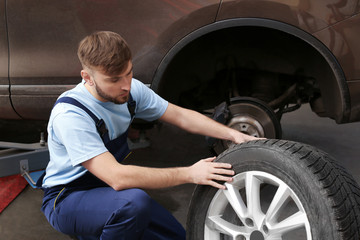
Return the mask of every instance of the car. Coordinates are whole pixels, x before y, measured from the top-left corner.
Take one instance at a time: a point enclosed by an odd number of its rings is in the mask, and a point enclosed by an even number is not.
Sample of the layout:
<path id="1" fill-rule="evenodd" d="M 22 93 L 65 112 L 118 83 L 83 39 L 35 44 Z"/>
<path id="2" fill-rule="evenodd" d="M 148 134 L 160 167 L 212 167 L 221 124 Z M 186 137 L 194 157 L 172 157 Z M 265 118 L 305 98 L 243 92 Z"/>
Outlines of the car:
<path id="1" fill-rule="evenodd" d="M 198 0 L 160 0 L 152 1 L 130 0 L 108 1 L 86 0 L 44 1 L 0 0 L 0 13 L 4 17 L 0 19 L 0 119 L 47 120 L 56 98 L 63 92 L 80 82 L 81 67 L 76 54 L 78 42 L 85 36 L 97 30 L 109 30 L 119 33 L 127 40 L 133 53 L 134 77 L 142 81 L 170 102 L 208 114 L 212 113 L 221 102 L 227 102 L 227 112 L 225 123 L 246 133 L 258 136 L 281 137 L 280 119 L 283 114 L 297 109 L 303 104 L 310 103 L 312 110 L 320 116 L 334 119 L 338 124 L 360 121 L 360 48 L 359 43 L 360 21 L 358 0 L 350 0 L 345 3 L 334 0 L 323 1 L 281 0 L 268 1 Z"/>

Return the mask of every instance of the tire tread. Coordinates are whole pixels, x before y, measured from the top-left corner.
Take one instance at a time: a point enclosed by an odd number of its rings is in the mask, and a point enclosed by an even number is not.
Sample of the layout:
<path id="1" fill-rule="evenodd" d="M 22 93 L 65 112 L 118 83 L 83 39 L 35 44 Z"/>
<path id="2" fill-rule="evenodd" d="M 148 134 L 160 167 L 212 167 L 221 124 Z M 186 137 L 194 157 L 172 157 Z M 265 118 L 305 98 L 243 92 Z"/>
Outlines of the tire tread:
<path id="1" fill-rule="evenodd" d="M 323 190 L 325 190 L 327 197 L 331 199 L 332 206 L 334 217 L 338 224 L 337 228 L 342 237 L 341 239 L 360 239 L 360 223 L 359 215 L 360 189 L 358 185 L 351 175 L 345 170 L 345 168 L 332 158 L 325 152 L 315 149 L 311 146 L 305 144 L 298 148 L 298 142 L 285 148 L 279 145 L 279 148 L 285 151 L 291 151 L 291 154 L 300 154 L 299 158 L 307 164 L 307 168 L 316 176 L 318 181 L 321 182 Z"/>

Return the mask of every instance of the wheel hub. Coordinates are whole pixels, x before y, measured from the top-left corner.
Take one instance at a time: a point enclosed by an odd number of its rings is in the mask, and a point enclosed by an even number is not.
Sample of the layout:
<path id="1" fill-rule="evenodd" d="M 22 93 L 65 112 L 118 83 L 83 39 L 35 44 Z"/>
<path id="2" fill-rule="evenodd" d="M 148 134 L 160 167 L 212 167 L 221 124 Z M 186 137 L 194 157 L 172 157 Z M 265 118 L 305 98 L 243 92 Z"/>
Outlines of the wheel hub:
<path id="1" fill-rule="evenodd" d="M 264 137 L 264 130 L 260 123 L 255 119 L 250 116 L 245 115 L 247 116 L 239 116 L 232 118 L 228 124 L 229 127 L 248 135 L 256 137 Z M 230 141 L 224 141 L 223 143 L 227 149 L 228 148 L 234 143 Z"/>
<path id="2" fill-rule="evenodd" d="M 262 126 L 259 121 L 250 116 L 244 115 L 246 116 L 239 116 L 232 118 L 228 125 L 230 127 L 248 135 L 250 135 L 255 137 L 259 137 L 264 136 L 264 130 Z"/>
<path id="3" fill-rule="evenodd" d="M 281 133 L 281 127 L 276 115 L 271 108 L 266 105 L 267 104 L 256 99 L 250 98 L 239 98 L 233 100 L 228 108 L 230 112 L 230 119 L 228 122 L 228 126 L 238 130 L 249 135 L 258 137 L 275 138 L 280 137 Z"/>

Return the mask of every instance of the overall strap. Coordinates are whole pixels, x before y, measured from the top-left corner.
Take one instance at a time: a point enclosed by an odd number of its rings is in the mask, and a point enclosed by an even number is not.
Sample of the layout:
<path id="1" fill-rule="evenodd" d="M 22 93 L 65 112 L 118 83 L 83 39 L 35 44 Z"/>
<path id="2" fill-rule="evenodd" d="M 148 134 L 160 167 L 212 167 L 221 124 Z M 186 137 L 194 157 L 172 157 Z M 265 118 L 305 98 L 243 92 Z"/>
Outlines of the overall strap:
<path id="1" fill-rule="evenodd" d="M 58 103 L 68 103 L 76 106 L 80 108 L 86 112 L 94 121 L 94 122 L 98 122 L 99 120 L 90 110 L 81 103 L 75 99 L 70 97 L 61 97 L 55 102 L 54 106 Z"/>
<path id="2" fill-rule="evenodd" d="M 55 102 L 54 106 L 58 103 L 66 103 L 71 104 L 80 108 L 83 110 L 94 120 L 97 130 L 99 133 L 102 139 L 105 144 L 110 141 L 109 140 L 108 131 L 106 127 L 105 122 L 101 119 L 97 118 L 88 108 L 81 103 L 75 99 L 70 97 L 61 97 Z"/>
<path id="3" fill-rule="evenodd" d="M 86 112 L 94 121 L 96 125 L 97 130 L 99 133 L 102 139 L 105 144 L 109 142 L 110 141 L 107 128 L 105 122 L 101 119 L 97 118 L 88 108 L 81 103 L 75 99 L 70 97 L 61 97 L 55 102 L 54 106 L 58 103 L 66 103 L 71 104 L 80 108 Z M 134 101 L 132 96 L 133 95 L 129 94 L 129 99 L 127 103 L 127 106 L 131 117 L 131 121 L 132 121 L 135 115 L 136 101 Z"/>
<path id="4" fill-rule="evenodd" d="M 127 103 L 127 105 L 129 112 L 131 116 L 131 121 L 132 121 L 135 115 L 136 101 L 134 101 L 132 96 L 133 95 L 129 94 L 129 99 Z"/>

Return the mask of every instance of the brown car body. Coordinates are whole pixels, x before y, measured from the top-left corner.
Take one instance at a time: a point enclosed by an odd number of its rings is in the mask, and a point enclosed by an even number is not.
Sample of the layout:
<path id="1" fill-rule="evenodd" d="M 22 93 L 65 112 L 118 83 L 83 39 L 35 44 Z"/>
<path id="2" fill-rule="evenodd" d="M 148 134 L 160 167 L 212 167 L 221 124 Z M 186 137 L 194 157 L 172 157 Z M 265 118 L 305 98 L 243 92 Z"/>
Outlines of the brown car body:
<path id="1" fill-rule="evenodd" d="M 58 1 L 36 0 L 0 0 L 0 53 L 0 119 L 25 119 L 46 120 L 58 95 L 80 82 L 80 66 L 76 54 L 77 44 L 85 35 L 98 30 L 109 30 L 121 34 L 128 42 L 133 52 L 134 76 L 150 86 L 155 91 L 171 102 L 200 111 L 212 108 L 228 97 L 240 96 L 253 97 L 268 103 L 275 110 L 287 111 L 292 104 L 310 103 L 313 111 L 321 116 L 333 118 L 337 123 L 360 121 L 360 4 L 358 0 L 209 0 L 108 0 L 68 0 Z"/>

